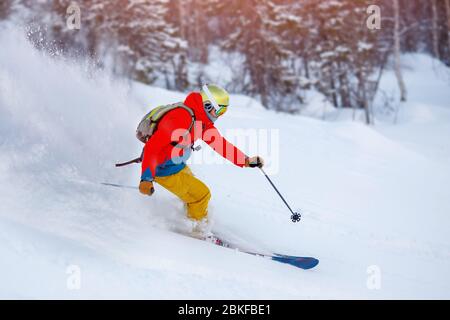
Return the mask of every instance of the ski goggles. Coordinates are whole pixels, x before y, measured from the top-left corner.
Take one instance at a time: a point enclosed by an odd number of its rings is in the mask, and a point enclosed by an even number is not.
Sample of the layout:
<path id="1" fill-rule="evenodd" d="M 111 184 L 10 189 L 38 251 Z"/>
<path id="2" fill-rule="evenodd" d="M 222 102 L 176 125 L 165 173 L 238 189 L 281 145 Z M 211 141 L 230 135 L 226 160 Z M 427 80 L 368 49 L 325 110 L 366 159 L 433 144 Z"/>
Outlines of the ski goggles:
<path id="1" fill-rule="evenodd" d="M 228 106 L 223 105 L 219 105 L 219 109 L 214 111 L 216 112 L 215 113 L 216 117 L 219 117 L 226 113 L 226 112 L 228 108 Z"/>
<path id="2" fill-rule="evenodd" d="M 219 108 L 217 109 L 214 107 L 212 103 L 207 103 L 205 106 L 205 108 L 207 112 L 212 112 L 210 111 L 214 110 L 214 114 L 217 118 L 221 116 L 227 111 L 228 107 L 229 106 L 222 105 L 218 105 Z"/>

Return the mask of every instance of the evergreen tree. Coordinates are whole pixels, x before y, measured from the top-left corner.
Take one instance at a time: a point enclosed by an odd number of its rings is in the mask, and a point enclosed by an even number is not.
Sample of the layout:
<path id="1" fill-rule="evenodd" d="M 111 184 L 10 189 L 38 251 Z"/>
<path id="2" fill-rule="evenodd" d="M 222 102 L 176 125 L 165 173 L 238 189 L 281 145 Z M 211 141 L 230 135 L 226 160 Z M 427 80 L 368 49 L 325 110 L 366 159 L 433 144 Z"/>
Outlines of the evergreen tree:
<path id="1" fill-rule="evenodd" d="M 292 52 L 288 50 L 288 44 L 281 31 L 286 27 L 287 21 L 285 8 L 275 1 L 267 1 L 263 3 L 256 0 L 249 0 L 244 3 L 237 1 L 230 1 L 223 12 L 230 17 L 226 22 L 233 33 L 221 44 L 225 50 L 240 51 L 245 57 L 245 69 L 243 73 L 243 87 L 246 92 L 260 97 L 264 106 L 286 111 L 291 109 L 296 100 L 297 79 L 287 63 L 292 57 Z"/>
<path id="2" fill-rule="evenodd" d="M 265 107 L 282 111 L 293 112 L 300 109 L 306 90 L 315 89 L 323 93 L 336 108 L 358 108 L 366 110 L 366 121 L 371 122 L 370 106 L 389 57 L 394 57 L 397 73 L 401 72 L 399 58 L 403 52 L 428 52 L 450 65 L 450 0 L 397 0 L 400 14 L 396 15 L 392 0 L 323 0 L 263 0 L 227 0 L 92 0 L 76 1 L 81 7 L 81 30 L 68 30 L 66 23 L 66 11 L 72 0 L 35 1 L 31 0 L 2 0 L 0 4 L 0 20 L 20 12 L 29 26 L 29 37 L 38 48 L 75 56 L 85 55 L 95 58 L 99 66 L 112 66 L 114 73 L 140 81 L 182 91 L 204 81 L 203 67 L 207 65 L 211 46 L 216 46 L 238 57 L 243 67 L 233 71 L 233 81 L 227 85 L 235 91 L 259 97 Z M 373 4 L 382 6 L 382 30 L 369 30 L 366 25 L 367 7 Z"/>
<path id="3" fill-rule="evenodd" d="M 152 83 L 159 78 L 164 80 L 167 87 L 171 89 L 176 87 L 173 79 L 174 75 L 179 77 L 180 65 L 186 62 L 184 58 L 181 58 L 185 53 L 186 46 L 180 37 L 178 28 L 166 20 L 169 14 L 168 0 L 134 0 L 130 1 L 118 1 L 119 5 L 123 4 L 116 19 L 110 23 L 110 28 L 112 28 L 116 34 L 117 50 L 121 58 L 121 62 L 125 72 L 131 74 L 133 78 L 146 83 Z"/>
<path id="4" fill-rule="evenodd" d="M 0 21 L 8 18 L 12 12 L 13 8 L 13 4 L 14 0 L 2 0 L 0 3 Z"/>

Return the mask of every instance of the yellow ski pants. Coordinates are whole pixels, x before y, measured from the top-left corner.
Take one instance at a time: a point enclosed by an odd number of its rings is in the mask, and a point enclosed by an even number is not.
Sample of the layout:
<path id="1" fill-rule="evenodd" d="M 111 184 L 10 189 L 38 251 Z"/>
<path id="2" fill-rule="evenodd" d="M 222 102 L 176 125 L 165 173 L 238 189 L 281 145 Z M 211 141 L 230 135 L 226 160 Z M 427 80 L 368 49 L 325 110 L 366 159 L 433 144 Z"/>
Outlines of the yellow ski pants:
<path id="1" fill-rule="evenodd" d="M 164 177 L 155 177 L 155 182 L 167 189 L 181 199 L 187 205 L 187 214 L 189 218 L 199 221 L 206 217 L 208 213 L 208 205 L 211 195 L 209 188 L 201 181 L 195 177 L 189 167 L 187 165 L 183 170 L 176 174 Z"/>

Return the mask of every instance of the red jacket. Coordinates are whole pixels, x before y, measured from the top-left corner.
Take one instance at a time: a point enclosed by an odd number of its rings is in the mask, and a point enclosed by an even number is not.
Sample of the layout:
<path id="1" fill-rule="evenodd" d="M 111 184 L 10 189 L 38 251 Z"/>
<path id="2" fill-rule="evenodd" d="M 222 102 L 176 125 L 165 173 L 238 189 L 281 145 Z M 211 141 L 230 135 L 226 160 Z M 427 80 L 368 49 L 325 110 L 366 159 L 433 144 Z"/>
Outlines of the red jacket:
<path id="1" fill-rule="evenodd" d="M 185 161 L 190 157 L 192 144 L 200 138 L 204 141 L 218 153 L 222 156 L 240 167 L 244 167 L 246 155 L 236 147 L 225 139 L 221 135 L 207 115 L 204 109 L 201 95 L 195 92 L 188 95 L 184 103 L 185 105 L 193 110 L 195 116 L 196 122 L 189 135 L 185 135 L 192 121 L 190 114 L 185 110 L 181 108 L 171 111 L 162 118 L 158 124 L 157 129 L 145 145 L 142 162 L 142 174 L 141 179 L 147 181 L 152 181 L 155 176 L 167 176 L 175 174 L 182 170 L 186 166 Z M 173 146 L 172 142 L 177 142 L 186 147 L 186 149 Z"/>

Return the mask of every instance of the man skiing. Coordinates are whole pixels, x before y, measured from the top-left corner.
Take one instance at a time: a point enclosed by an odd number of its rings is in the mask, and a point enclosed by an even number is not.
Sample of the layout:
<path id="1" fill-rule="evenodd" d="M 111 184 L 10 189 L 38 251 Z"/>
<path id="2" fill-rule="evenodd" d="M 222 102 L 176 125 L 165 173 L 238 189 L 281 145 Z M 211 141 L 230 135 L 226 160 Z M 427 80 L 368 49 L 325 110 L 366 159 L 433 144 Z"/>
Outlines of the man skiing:
<path id="1" fill-rule="evenodd" d="M 196 222 L 193 232 L 195 236 L 203 237 L 208 236 L 208 205 L 211 195 L 209 188 L 201 181 L 195 177 L 186 163 L 191 154 L 195 141 L 201 139 L 223 157 L 240 167 L 263 168 L 264 162 L 260 156 L 249 157 L 220 135 L 213 123 L 226 112 L 229 106 L 229 95 L 227 91 L 219 86 L 210 84 L 203 86 L 201 92 L 194 92 L 189 94 L 183 104 L 175 105 L 159 119 L 148 139 L 141 139 L 145 144 L 142 159 L 142 173 L 139 189 L 142 194 L 150 196 L 155 192 L 154 182 L 162 186 L 177 196 L 186 204 L 188 217 Z"/>

